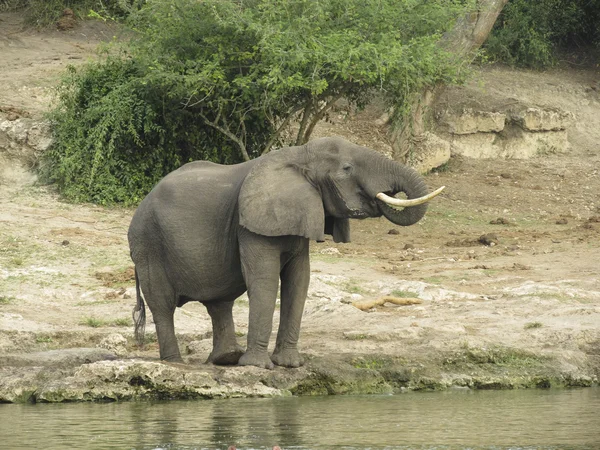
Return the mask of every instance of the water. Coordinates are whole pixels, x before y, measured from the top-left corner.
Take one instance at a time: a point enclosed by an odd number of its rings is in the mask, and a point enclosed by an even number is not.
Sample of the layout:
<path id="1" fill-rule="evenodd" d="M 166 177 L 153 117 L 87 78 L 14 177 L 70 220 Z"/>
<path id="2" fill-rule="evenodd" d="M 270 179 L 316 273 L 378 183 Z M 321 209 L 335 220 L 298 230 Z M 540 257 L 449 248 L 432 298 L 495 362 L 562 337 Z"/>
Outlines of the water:
<path id="1" fill-rule="evenodd" d="M 600 387 L 573 390 L 465 391 L 451 391 L 439 393 L 409 393 L 393 396 L 350 396 L 261 399 L 240 399 L 182 402 L 73 404 L 0 405 L 0 449 L 225 449 L 230 445 L 236 445 L 238 449 L 271 449 L 276 443 L 285 450 L 292 449 L 451 450 L 458 449 L 600 449 Z"/>

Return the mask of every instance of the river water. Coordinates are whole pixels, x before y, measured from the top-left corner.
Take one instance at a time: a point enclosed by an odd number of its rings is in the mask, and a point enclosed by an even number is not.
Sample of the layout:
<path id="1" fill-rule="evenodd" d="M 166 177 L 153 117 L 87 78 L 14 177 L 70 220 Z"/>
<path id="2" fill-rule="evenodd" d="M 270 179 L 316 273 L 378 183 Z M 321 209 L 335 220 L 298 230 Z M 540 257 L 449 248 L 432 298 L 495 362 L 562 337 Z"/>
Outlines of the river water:
<path id="1" fill-rule="evenodd" d="M 528 450 L 533 449 L 600 449 L 600 388 L 564 390 L 467 391 L 458 390 L 430 393 L 409 393 L 391 396 L 344 396 L 256 399 L 88 404 L 70 404 L 0 405 L 0 449 L 226 449 L 230 445 L 236 445 L 238 449 L 271 449 L 274 444 L 287 449 L 453 450 L 458 449 Z"/>

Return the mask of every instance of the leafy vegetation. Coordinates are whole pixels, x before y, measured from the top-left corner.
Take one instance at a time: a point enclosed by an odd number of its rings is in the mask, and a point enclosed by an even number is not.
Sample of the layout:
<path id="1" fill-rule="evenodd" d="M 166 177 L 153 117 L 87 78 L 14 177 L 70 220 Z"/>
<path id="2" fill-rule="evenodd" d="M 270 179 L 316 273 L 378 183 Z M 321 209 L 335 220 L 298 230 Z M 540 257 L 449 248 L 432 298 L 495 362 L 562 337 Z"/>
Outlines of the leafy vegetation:
<path id="1" fill-rule="evenodd" d="M 528 0 L 511 0 L 504 8 L 485 46 L 490 59 L 502 61 L 511 65 L 541 69 L 555 64 L 557 60 L 557 50 L 576 47 L 587 47 L 600 44 L 600 0 L 542 0 L 533 2 Z"/>
<path id="2" fill-rule="evenodd" d="M 341 97 L 352 107 L 364 107 L 372 97 L 374 89 L 382 91 L 390 105 L 401 105 L 411 93 L 434 83 L 456 81 L 460 75 L 460 63 L 453 60 L 436 44 L 440 36 L 469 3 L 464 0 L 405 0 L 244 0 L 147 0 L 138 10 L 132 7 L 128 22 L 135 32 L 134 40 L 122 51 L 108 50 L 100 61 L 69 70 L 59 88 L 59 104 L 52 114 L 55 133 L 54 145 L 47 154 L 43 172 L 47 180 L 56 182 L 65 196 L 74 201 L 91 201 L 102 204 L 138 202 L 162 176 L 190 160 L 203 159 L 230 164 L 258 156 L 281 144 L 301 144 L 307 141 L 318 121 L 326 118 Z"/>
<path id="3" fill-rule="evenodd" d="M 67 8 L 71 9 L 78 18 L 85 18 L 91 15 L 97 17 L 109 17 L 117 19 L 122 19 L 126 17 L 134 10 L 138 9 L 144 0 L 0 0 L 0 11 L 11 10 L 20 10 L 24 12 L 26 24 L 39 28 L 50 26 L 56 23 L 63 14 L 63 11 Z"/>

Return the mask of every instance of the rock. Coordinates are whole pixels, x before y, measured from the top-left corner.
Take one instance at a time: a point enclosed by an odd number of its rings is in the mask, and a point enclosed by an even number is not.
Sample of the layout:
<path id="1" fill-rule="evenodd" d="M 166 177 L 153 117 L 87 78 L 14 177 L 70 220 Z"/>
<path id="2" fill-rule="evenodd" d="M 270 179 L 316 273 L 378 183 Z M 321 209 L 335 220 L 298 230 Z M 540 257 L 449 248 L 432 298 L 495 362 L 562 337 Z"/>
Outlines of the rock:
<path id="1" fill-rule="evenodd" d="M 112 352 L 104 349 L 94 348 L 74 348 L 70 349 L 52 350 L 48 351 L 19 354 L 9 354 L 0 356 L 0 366 L 26 367 L 30 366 L 65 367 L 69 367 L 105 360 L 112 360 L 116 359 L 116 355 Z"/>
<path id="2" fill-rule="evenodd" d="M 146 399 L 160 399 L 223 398 L 247 396 L 254 397 L 282 396 L 281 390 L 266 386 L 259 381 L 246 380 L 246 384 L 229 383 L 223 380 L 218 381 L 212 371 L 212 365 L 206 366 L 206 370 L 198 370 L 198 368 L 157 362 L 128 360 L 130 361 L 103 361 L 81 366 L 71 376 L 48 383 L 40 387 L 36 394 L 37 401 L 57 402 L 76 401 Z"/>
<path id="3" fill-rule="evenodd" d="M 554 131 L 567 129 L 573 122 L 575 118 L 574 114 L 570 112 L 561 110 L 557 108 L 547 108 L 543 109 L 538 107 L 526 107 L 511 111 L 511 120 L 519 125 L 526 130 L 533 131 Z"/>
<path id="4" fill-rule="evenodd" d="M 331 247 L 327 248 L 326 248 L 319 251 L 319 253 L 326 255 L 341 255 L 340 251 L 336 248 Z"/>
<path id="5" fill-rule="evenodd" d="M 480 133 L 464 135 L 450 135 L 451 154 L 481 159 L 492 158 L 519 159 L 527 159 L 541 154 L 556 153 L 565 153 L 569 148 L 566 130 L 540 132 L 534 133 L 525 131 L 516 126 L 508 127 L 501 133 Z"/>
<path id="6" fill-rule="evenodd" d="M 388 234 L 393 235 L 398 235 L 401 233 L 396 229 L 390 229 L 388 232 Z"/>
<path id="7" fill-rule="evenodd" d="M 451 156 L 451 147 L 449 142 L 430 132 L 425 132 L 415 143 L 415 148 L 408 157 L 407 164 L 415 169 L 418 173 L 426 173 L 435 168 L 439 167 L 448 162 Z"/>
<path id="8" fill-rule="evenodd" d="M 20 146 L 26 146 L 37 152 L 43 152 L 51 145 L 52 141 L 50 126 L 48 122 L 27 118 L 20 118 L 13 120 L 2 120 L 0 117 L 0 150 L 8 151 Z"/>
<path id="9" fill-rule="evenodd" d="M 112 333 L 104 338 L 98 345 L 98 347 L 106 349 L 112 352 L 118 356 L 123 356 L 127 354 L 127 339 L 118 333 Z"/>
<path id="10" fill-rule="evenodd" d="M 494 246 L 498 244 L 498 236 L 493 233 L 489 233 L 483 235 L 479 237 L 478 241 L 482 244 L 486 245 L 487 246 Z"/>
<path id="11" fill-rule="evenodd" d="M 499 112 L 487 111 L 470 108 L 464 108 L 459 111 L 447 111 L 443 114 L 441 122 L 448 126 L 448 131 L 453 134 L 461 135 L 482 132 L 486 133 L 491 132 L 498 132 L 504 129 L 506 118 L 506 114 Z"/>

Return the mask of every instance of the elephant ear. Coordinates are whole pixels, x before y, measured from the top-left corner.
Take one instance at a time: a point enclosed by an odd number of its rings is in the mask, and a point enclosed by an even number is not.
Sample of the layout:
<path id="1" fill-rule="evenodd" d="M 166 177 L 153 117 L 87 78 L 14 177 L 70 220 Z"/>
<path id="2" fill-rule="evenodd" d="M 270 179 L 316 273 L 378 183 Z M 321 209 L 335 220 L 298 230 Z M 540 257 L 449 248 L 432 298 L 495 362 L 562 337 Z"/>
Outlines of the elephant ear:
<path id="1" fill-rule="evenodd" d="M 345 218 L 335 218 L 328 215 L 325 219 L 325 234 L 331 235 L 335 243 L 347 243 L 351 241 L 350 236 L 350 228 L 349 219 Z"/>
<path id="2" fill-rule="evenodd" d="M 324 223 L 325 217 L 322 199 L 318 191 L 305 177 L 298 167 L 288 163 L 279 155 L 270 154 L 253 167 L 243 183 L 239 195 L 239 209 L 240 225 L 255 233 L 266 236 L 275 236 L 294 235 L 301 236 L 314 240 L 324 240 Z"/>

